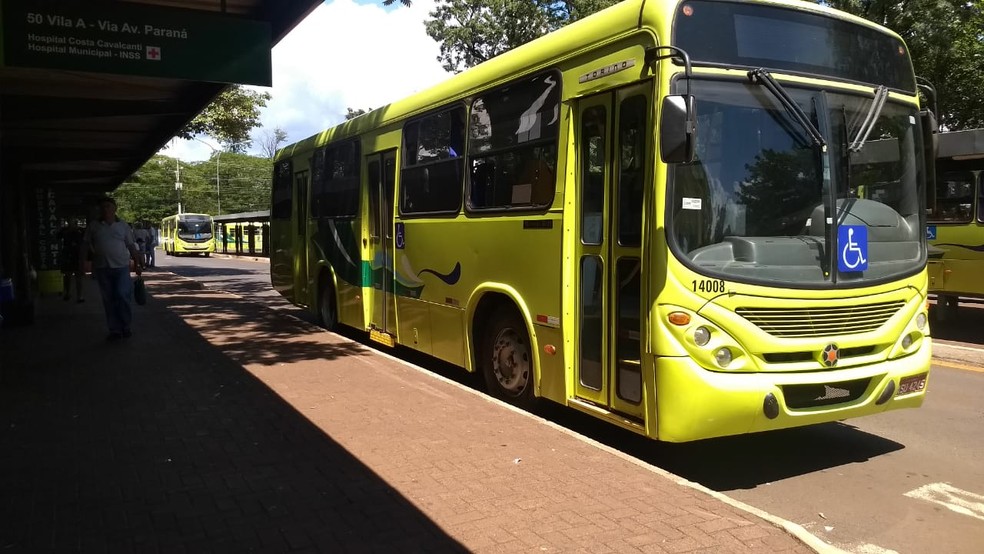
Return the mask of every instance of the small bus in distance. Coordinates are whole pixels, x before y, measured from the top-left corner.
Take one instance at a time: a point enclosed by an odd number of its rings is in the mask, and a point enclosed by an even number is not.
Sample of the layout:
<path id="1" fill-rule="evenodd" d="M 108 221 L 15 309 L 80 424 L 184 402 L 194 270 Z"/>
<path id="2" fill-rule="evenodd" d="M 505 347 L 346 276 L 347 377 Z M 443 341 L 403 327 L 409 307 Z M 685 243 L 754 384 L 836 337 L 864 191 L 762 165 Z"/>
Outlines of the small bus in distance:
<path id="1" fill-rule="evenodd" d="M 213 238 L 213 223 L 211 215 L 203 214 L 185 213 L 170 216 L 162 220 L 160 231 L 160 242 L 162 247 L 167 255 L 180 255 L 191 254 L 208 256 L 215 251 L 215 242 Z"/>

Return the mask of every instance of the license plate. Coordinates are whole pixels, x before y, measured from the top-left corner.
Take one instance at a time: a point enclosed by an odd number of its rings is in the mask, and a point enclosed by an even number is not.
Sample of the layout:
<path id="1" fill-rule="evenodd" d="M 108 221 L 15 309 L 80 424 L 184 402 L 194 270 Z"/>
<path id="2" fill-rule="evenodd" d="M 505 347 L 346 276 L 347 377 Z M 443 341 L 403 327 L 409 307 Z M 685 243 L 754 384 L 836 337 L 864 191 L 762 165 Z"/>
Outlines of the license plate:
<path id="1" fill-rule="evenodd" d="M 901 378 L 899 389 L 896 396 L 899 396 L 922 391 L 925 387 L 928 374 L 924 373 L 918 375 Z"/>

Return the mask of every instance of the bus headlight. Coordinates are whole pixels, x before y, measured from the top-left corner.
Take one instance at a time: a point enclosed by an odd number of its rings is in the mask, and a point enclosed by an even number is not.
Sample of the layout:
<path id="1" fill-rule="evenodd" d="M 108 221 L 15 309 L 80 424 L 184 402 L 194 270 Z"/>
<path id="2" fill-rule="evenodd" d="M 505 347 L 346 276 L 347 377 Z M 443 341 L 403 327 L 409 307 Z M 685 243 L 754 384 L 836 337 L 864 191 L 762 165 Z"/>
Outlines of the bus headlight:
<path id="1" fill-rule="evenodd" d="M 733 360 L 733 356 L 731 350 L 726 347 L 722 347 L 715 352 L 715 359 L 719 366 L 725 368 L 730 365 Z"/>
<path id="2" fill-rule="evenodd" d="M 902 339 L 901 344 L 901 345 L 903 349 L 907 349 L 912 345 L 913 341 L 912 335 L 908 334 Z"/>
<path id="3" fill-rule="evenodd" d="M 694 332 L 693 338 L 696 345 L 702 347 L 707 345 L 709 341 L 711 336 L 711 332 L 708 328 L 704 326 L 699 326 Z"/>
<path id="4" fill-rule="evenodd" d="M 919 330 L 924 330 L 927 323 L 927 317 L 925 313 L 919 313 L 916 318 L 916 325 Z"/>

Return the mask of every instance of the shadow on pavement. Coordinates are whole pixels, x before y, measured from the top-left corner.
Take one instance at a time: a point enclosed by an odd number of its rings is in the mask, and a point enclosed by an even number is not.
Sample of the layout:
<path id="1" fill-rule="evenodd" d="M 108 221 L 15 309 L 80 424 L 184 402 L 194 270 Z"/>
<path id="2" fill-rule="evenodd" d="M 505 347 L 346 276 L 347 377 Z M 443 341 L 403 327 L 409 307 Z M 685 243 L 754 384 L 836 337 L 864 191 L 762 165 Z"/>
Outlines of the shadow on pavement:
<path id="1" fill-rule="evenodd" d="M 538 414 L 570 429 L 646 462 L 716 491 L 724 491 L 753 488 L 768 483 L 852 463 L 858 463 L 902 449 L 904 445 L 841 423 L 833 423 L 677 444 L 658 442 L 639 436 L 564 407 L 547 403 L 537 409 Z"/>
<path id="2" fill-rule="evenodd" d="M 930 307 L 931 323 L 931 331 L 934 338 L 959 343 L 971 347 L 979 347 L 984 346 L 984 302 L 965 299 L 961 299 L 956 317 L 952 319 L 941 321 L 937 313 L 938 308 L 934 302 Z"/>
<path id="3" fill-rule="evenodd" d="M 42 298 L 36 326 L 0 330 L 0 551 L 189 551 L 388 550 L 464 551 L 461 546 L 382 479 L 235 362 L 218 352 L 158 300 L 138 309 L 134 338 L 122 342 L 106 343 L 97 293 L 90 284 L 90 301 L 81 305 Z M 210 314 L 229 325 L 231 340 L 248 342 L 249 336 L 238 336 L 234 313 Z M 277 354 L 296 358 L 316 355 L 303 341 Z M 326 352 L 321 345 L 317 357 L 354 355 L 346 348 Z M 194 312 L 194 302 L 176 308 Z M 280 321 L 285 333 L 290 333 L 290 322 Z"/>
<path id="4" fill-rule="evenodd" d="M 182 279 L 171 274 L 157 274 L 152 277 L 151 291 L 154 297 L 180 317 L 208 317 L 209 323 L 222 329 L 219 345 L 234 359 L 243 365 L 257 363 L 268 365 L 307 360 L 329 360 L 347 356 L 365 356 L 370 354 L 359 346 L 346 342 L 330 344 L 303 338 L 309 335 L 311 329 L 306 325 L 256 303 L 240 300 L 208 287 Z M 254 344 L 260 339 L 274 346 L 259 350 Z M 194 295 L 181 294 L 191 286 L 202 291 Z M 216 303 L 213 296 L 223 297 L 230 301 Z M 217 309 L 216 305 L 225 306 Z"/>

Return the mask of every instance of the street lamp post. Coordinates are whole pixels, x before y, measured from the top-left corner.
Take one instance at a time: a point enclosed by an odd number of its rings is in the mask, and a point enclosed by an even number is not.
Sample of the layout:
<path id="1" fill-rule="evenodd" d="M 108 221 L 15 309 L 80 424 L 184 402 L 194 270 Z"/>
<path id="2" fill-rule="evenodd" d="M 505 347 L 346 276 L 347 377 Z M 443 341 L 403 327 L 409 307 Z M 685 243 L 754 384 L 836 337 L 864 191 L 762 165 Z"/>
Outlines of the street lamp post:
<path id="1" fill-rule="evenodd" d="M 215 147 L 201 139 L 193 138 L 195 140 L 209 147 L 215 156 L 216 162 L 216 173 L 215 178 L 216 182 L 217 204 L 217 215 L 221 215 L 221 201 L 220 178 L 220 168 L 219 163 L 222 150 Z M 249 141 L 241 141 L 228 144 L 229 147 L 247 143 Z"/>

